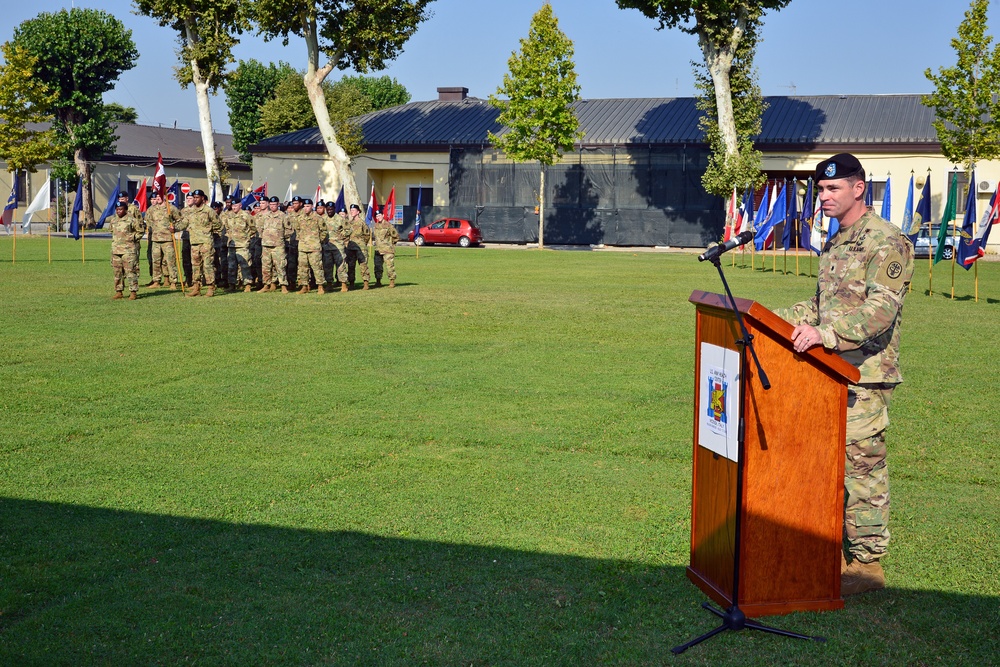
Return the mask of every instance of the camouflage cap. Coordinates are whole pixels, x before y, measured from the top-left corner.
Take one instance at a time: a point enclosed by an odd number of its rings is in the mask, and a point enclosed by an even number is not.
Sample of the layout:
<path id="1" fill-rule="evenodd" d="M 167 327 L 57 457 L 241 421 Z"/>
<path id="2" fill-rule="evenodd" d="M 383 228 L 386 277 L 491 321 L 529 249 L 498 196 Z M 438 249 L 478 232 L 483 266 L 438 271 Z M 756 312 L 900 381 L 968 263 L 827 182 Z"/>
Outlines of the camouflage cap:
<path id="1" fill-rule="evenodd" d="M 818 183 L 822 180 L 843 179 L 859 175 L 863 178 L 864 174 L 864 170 L 859 160 L 851 154 L 847 153 L 842 153 L 833 156 L 819 163 L 815 170 L 814 177 L 814 181 Z"/>

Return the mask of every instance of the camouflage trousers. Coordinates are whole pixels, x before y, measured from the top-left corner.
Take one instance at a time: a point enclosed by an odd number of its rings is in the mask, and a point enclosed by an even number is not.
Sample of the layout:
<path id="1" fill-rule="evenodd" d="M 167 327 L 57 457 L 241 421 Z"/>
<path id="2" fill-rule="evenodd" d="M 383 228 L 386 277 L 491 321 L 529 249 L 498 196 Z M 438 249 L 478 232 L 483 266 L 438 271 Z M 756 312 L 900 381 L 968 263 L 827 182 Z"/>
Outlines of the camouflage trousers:
<path id="1" fill-rule="evenodd" d="M 888 411 L 893 385 L 852 385 L 849 389 L 848 398 L 845 473 L 845 522 L 844 538 L 847 551 L 860 562 L 871 562 L 885 555 L 890 536 L 888 526 L 890 501 L 888 471 L 886 459 L 885 431 L 889 424 Z"/>
<path id="2" fill-rule="evenodd" d="M 214 264 L 215 256 L 215 248 L 213 243 L 191 243 L 192 280 L 197 283 L 199 282 L 205 285 L 215 285 L 215 268 Z"/>
<path id="3" fill-rule="evenodd" d="M 249 247 L 245 247 L 233 246 L 228 249 L 228 284 L 232 287 L 248 285 L 252 284 L 253 280 L 251 270 L 251 257 Z"/>
<path id="4" fill-rule="evenodd" d="M 322 250 L 308 251 L 300 249 L 298 253 L 298 264 L 297 283 L 300 287 L 310 285 L 309 276 L 310 268 L 317 284 L 322 284 L 324 281 L 324 273 L 322 261 Z"/>
<path id="5" fill-rule="evenodd" d="M 155 241 L 151 243 L 152 249 L 152 280 L 155 282 L 160 282 L 166 268 L 166 273 L 169 277 L 169 284 L 178 284 L 178 278 L 177 267 L 173 241 L 160 242 L 162 241 Z"/>
<path id="6" fill-rule="evenodd" d="M 126 287 L 130 292 L 138 292 L 139 268 L 139 248 L 137 243 L 134 248 L 125 250 L 120 253 L 113 252 L 111 258 L 111 263 L 113 268 L 115 289 L 116 292 L 124 292 Z"/>
<path id="7" fill-rule="evenodd" d="M 326 283 L 331 284 L 334 282 L 334 275 L 336 275 L 336 280 L 343 284 L 347 282 L 346 250 L 342 242 L 328 242 L 323 244 L 324 275 Z"/>
<path id="8" fill-rule="evenodd" d="M 356 264 L 360 264 L 362 279 L 367 283 L 370 279 L 370 274 L 367 260 L 366 247 L 353 243 L 349 243 L 346 250 L 347 276 L 347 283 L 352 286 L 355 281 L 355 268 Z"/>
<path id="9" fill-rule="evenodd" d="M 383 268 L 384 267 L 389 279 L 394 281 L 396 278 L 396 273 L 394 263 L 394 252 L 375 251 L 374 262 L 374 272 L 376 280 L 380 282 L 384 271 Z"/>
<path id="10" fill-rule="evenodd" d="M 286 287 L 288 284 L 286 273 L 286 257 L 284 244 L 277 246 L 262 246 L 262 278 L 265 285 L 276 283 Z"/>

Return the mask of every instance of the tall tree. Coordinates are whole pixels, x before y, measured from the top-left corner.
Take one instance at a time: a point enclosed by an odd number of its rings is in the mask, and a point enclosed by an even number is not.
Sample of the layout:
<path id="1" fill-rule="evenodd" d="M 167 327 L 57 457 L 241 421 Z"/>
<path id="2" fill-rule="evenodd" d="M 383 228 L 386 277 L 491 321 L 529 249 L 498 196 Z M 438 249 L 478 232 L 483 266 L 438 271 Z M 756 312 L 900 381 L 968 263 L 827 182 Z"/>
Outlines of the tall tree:
<path id="1" fill-rule="evenodd" d="M 62 141 L 72 152 L 77 174 L 84 180 L 82 205 L 86 224 L 93 224 L 93 206 L 90 183 L 91 161 L 114 147 L 115 135 L 106 115 L 102 95 L 113 87 L 121 73 L 132 68 L 138 55 L 130 33 L 118 19 L 101 10 L 75 8 L 52 13 L 43 13 L 21 24 L 15 30 L 12 42 L 36 58 L 33 74 L 58 96 L 52 108 L 56 129 Z"/>
<path id="2" fill-rule="evenodd" d="M 316 120 L 308 93 L 304 86 L 301 73 L 293 71 L 275 87 L 275 96 L 261 107 L 260 114 L 259 132 L 262 137 L 273 136 L 316 126 Z M 329 115 L 342 147 L 349 156 L 355 156 L 363 150 L 361 128 L 349 121 L 351 117 L 371 111 L 371 100 L 356 86 L 343 80 L 332 84 L 324 81 L 322 85 Z"/>
<path id="3" fill-rule="evenodd" d="M 119 124 L 136 124 L 138 120 L 138 111 L 133 107 L 128 107 L 118 103 L 109 103 L 105 105 L 105 115 L 109 122 Z"/>
<path id="4" fill-rule="evenodd" d="M 178 33 L 181 65 L 175 69 L 175 76 L 183 89 L 192 84 L 195 89 L 207 179 L 212 183 L 221 179 L 218 153 L 215 145 L 209 98 L 222 85 L 226 67 L 233 62 L 232 49 L 238 42 L 238 36 L 249 27 L 248 4 L 242 0 L 134 0 L 138 13 L 155 18 L 161 26 L 170 26 Z"/>
<path id="5" fill-rule="evenodd" d="M 755 39 L 766 10 L 778 10 L 786 6 L 791 0 L 617 0 L 618 7 L 636 9 L 646 16 L 659 22 L 657 29 L 672 28 L 697 36 L 706 69 L 711 79 L 715 98 L 715 117 L 718 127 L 719 140 L 724 152 L 717 160 L 720 164 L 720 173 L 741 173 L 754 168 L 753 158 L 741 157 L 741 143 L 734 112 L 731 73 L 741 42 L 746 36 Z M 727 185 L 728 189 L 746 184 L 733 182 Z M 735 160 L 737 164 L 733 167 L 729 163 Z M 759 158 L 755 166 L 759 170 Z"/>
<path id="6" fill-rule="evenodd" d="M 350 157 L 341 144 L 329 114 L 321 84 L 334 68 L 342 70 L 350 68 L 362 73 L 381 70 L 401 52 L 403 45 L 429 15 L 426 8 L 431 0 L 256 0 L 256 22 L 266 39 L 280 37 L 286 45 L 291 34 L 305 38 L 307 54 L 307 67 L 303 79 L 327 151 L 336 168 L 340 183 L 334 183 L 334 189 L 343 184 L 348 201 L 361 202 L 352 168 Z"/>
<path id="7" fill-rule="evenodd" d="M 260 125 L 262 107 L 276 96 L 276 87 L 284 78 L 297 73 L 290 64 L 282 62 L 265 65 L 253 59 L 238 61 L 236 68 L 226 77 L 224 88 L 229 112 L 228 116 L 233 138 L 233 146 L 245 163 L 252 164 L 252 156 L 248 149 L 267 135 L 261 134 Z"/>
<path id="8" fill-rule="evenodd" d="M 950 41 L 959 59 L 954 67 L 940 67 L 936 76 L 929 67 L 924 74 L 935 85 L 935 92 L 923 98 L 923 103 L 934 109 L 936 117 L 934 124 L 943 154 L 953 163 L 962 163 L 969 171 L 973 162 L 1000 157 L 1000 99 L 996 95 L 1000 85 L 1000 45 L 992 46 L 992 39 L 987 33 L 987 20 L 988 0 L 973 0 L 958 28 L 958 35 Z"/>
<path id="9" fill-rule="evenodd" d="M 573 61 L 573 42 L 558 28 L 558 21 L 549 4 L 545 3 L 532 18 L 528 36 L 520 40 L 520 52 L 513 52 L 508 62 L 509 69 L 495 95 L 489 97 L 490 104 L 501 111 L 498 120 L 507 129 L 498 135 L 489 134 L 490 142 L 515 161 L 537 161 L 541 163 L 539 194 L 539 248 L 544 248 L 545 169 L 559 159 L 563 152 L 572 150 L 575 142 L 582 137 L 572 104 L 579 99 L 580 90 Z"/>
<path id="10" fill-rule="evenodd" d="M 57 94 L 38 78 L 31 76 L 38 60 L 22 48 L 7 42 L 0 46 L 4 62 L 0 67 L 0 122 L 4 128 L 0 135 L 0 159 L 4 160 L 10 173 L 20 170 L 35 171 L 38 164 L 52 160 L 64 152 L 59 144 L 56 129 L 50 128 L 46 130 L 30 129 L 27 124 L 51 123 L 54 119 L 51 110 L 57 99 Z"/>
<path id="11" fill-rule="evenodd" d="M 371 112 L 408 103 L 412 97 L 407 89 L 394 78 L 384 75 L 379 77 L 358 75 L 356 76 L 345 76 L 341 78 L 341 82 L 355 86 L 369 98 L 371 103 Z"/>

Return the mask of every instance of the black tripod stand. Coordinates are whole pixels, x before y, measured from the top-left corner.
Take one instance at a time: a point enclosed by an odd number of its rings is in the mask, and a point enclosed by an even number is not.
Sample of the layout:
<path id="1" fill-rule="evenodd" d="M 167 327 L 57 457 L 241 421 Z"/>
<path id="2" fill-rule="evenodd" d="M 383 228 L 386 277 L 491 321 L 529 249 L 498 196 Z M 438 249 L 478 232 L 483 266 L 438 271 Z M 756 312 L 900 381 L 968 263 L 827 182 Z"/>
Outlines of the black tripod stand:
<path id="1" fill-rule="evenodd" d="M 741 560 L 740 553 L 745 451 L 745 423 L 747 354 L 748 349 L 754 362 L 762 386 L 766 391 L 771 386 L 766 374 L 761 366 L 753 344 L 753 337 L 746 328 L 744 320 L 732 294 L 721 267 L 719 254 L 709 259 L 716 268 L 723 283 L 730 307 L 738 321 L 742 338 L 735 342 L 740 347 L 739 418 L 737 437 L 738 446 L 736 488 L 735 543 L 731 605 L 724 612 L 705 601 L 701 606 L 722 619 L 722 623 L 713 630 L 671 650 L 675 654 L 679 654 L 691 647 L 727 630 L 736 631 L 751 629 L 798 639 L 821 641 L 827 641 L 822 637 L 804 635 L 771 627 L 746 618 L 739 606 L 740 570 Z"/>

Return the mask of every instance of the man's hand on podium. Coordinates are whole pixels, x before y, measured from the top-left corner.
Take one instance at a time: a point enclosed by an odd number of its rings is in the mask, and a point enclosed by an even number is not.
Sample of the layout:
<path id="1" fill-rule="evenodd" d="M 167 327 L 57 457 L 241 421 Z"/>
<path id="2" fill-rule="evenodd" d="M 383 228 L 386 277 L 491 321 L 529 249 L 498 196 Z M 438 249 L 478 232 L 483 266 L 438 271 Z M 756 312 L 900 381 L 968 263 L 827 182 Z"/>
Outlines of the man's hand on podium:
<path id="1" fill-rule="evenodd" d="M 795 351 L 800 353 L 805 351 L 814 346 L 822 344 L 822 340 L 817 329 L 810 325 L 797 325 L 793 331 L 791 338 L 793 345 Z"/>

